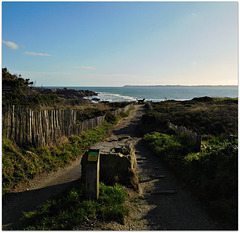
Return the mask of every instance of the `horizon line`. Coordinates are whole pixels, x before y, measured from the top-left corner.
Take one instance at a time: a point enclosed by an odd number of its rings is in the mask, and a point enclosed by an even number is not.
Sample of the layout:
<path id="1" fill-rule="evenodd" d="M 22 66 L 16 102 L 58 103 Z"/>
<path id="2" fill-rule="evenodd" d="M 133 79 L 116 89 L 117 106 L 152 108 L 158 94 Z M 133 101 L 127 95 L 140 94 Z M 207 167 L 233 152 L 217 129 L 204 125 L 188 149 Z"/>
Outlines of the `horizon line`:
<path id="1" fill-rule="evenodd" d="M 170 85 L 172 84 L 161 85 L 155 84 L 157 85 L 152 84 L 154 85 L 130 85 L 126 84 L 128 85 L 114 86 L 107 86 L 109 85 L 104 86 L 100 86 L 82 85 L 55 85 L 37 85 L 34 87 L 199 87 L 216 86 L 231 86 L 238 87 L 238 84 L 223 84 L 219 85 L 215 84 L 205 84 L 187 85 L 182 85 L 176 84 Z"/>

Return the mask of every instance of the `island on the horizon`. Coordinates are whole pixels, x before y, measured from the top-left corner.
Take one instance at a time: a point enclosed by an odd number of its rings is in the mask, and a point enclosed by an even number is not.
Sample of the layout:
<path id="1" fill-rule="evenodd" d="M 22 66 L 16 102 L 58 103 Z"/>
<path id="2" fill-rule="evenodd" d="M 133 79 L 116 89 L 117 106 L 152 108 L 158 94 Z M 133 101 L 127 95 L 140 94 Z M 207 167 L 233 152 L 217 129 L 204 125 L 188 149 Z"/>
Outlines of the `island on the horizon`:
<path id="1" fill-rule="evenodd" d="M 238 85 L 125 85 L 122 87 L 238 87 Z"/>

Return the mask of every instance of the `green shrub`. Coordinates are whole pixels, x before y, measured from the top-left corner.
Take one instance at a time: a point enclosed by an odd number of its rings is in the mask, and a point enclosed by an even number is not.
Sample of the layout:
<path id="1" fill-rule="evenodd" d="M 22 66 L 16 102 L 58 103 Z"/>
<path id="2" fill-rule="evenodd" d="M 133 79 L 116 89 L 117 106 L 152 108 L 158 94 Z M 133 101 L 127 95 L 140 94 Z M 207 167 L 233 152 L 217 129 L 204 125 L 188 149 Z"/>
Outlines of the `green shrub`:
<path id="1" fill-rule="evenodd" d="M 41 106 L 52 106 L 56 104 L 61 103 L 62 101 L 57 95 L 53 94 L 41 94 L 37 92 L 32 89 L 33 82 L 32 81 L 31 83 L 29 79 L 23 79 L 20 74 L 19 76 L 10 74 L 7 69 L 8 68 L 3 68 L 2 71 L 2 82 L 3 86 L 7 86 L 11 88 L 11 90 L 7 91 L 3 91 L 2 96 L 2 101 L 3 105 L 6 104 L 24 105 L 29 107 L 34 108 Z"/>
<path id="2" fill-rule="evenodd" d="M 162 133 L 158 132 L 154 132 L 152 133 L 146 134 L 143 139 L 147 142 L 152 149 L 152 150 L 156 152 L 156 154 L 162 157 L 163 159 L 168 160 L 170 156 L 173 156 L 180 159 L 184 152 L 188 149 L 189 145 L 189 142 L 184 135 L 176 135 L 178 134 L 173 135 L 169 135 Z"/>
<path id="3" fill-rule="evenodd" d="M 117 122 L 117 117 L 109 111 L 108 111 L 105 116 L 105 120 L 108 122 L 113 124 Z"/>

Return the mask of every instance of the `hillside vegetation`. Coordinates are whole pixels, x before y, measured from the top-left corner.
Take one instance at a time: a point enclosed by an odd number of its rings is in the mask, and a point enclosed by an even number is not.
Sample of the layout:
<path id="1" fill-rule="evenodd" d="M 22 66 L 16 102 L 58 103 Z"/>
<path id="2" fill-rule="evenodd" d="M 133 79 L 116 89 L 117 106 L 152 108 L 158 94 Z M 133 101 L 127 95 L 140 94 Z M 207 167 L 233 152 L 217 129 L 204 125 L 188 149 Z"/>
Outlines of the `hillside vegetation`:
<path id="1" fill-rule="evenodd" d="M 179 126 L 183 126 L 199 134 L 206 134 L 215 135 L 226 134 L 231 135 L 229 134 L 237 135 L 238 125 L 238 99 L 226 98 L 217 98 L 204 97 L 200 98 L 195 98 L 191 100 L 187 101 L 166 101 L 158 103 L 152 103 L 153 110 L 149 112 L 143 116 L 143 124 L 147 123 L 148 127 L 150 122 L 154 125 L 157 121 L 161 121 L 163 125 L 169 122 Z"/>
<path id="2" fill-rule="evenodd" d="M 25 79 L 20 76 L 22 75 L 13 75 L 8 72 L 7 68 L 3 68 L 2 71 L 2 87 L 3 85 L 2 101 L 3 105 L 7 104 L 24 105 L 30 107 L 35 107 L 40 105 L 47 106 L 51 106 L 55 104 L 61 103 L 62 101 L 57 95 L 51 94 L 41 94 L 36 91 L 34 91 L 32 87 L 34 83 L 29 80 L 31 79 Z"/>
<path id="3" fill-rule="evenodd" d="M 188 186 L 207 206 L 210 213 L 215 217 L 237 229 L 238 217 L 238 125 L 238 100 L 227 98 L 214 98 L 205 97 L 201 98 L 196 98 L 190 101 L 168 101 L 152 104 L 153 109 L 144 115 L 142 119 L 143 125 L 142 129 L 146 134 L 143 138 L 157 156 L 160 156 Z M 191 150 L 190 142 L 185 135 L 176 133 L 168 124 L 170 122 L 179 126 L 183 126 L 196 132 L 202 135 L 201 149 L 198 153 Z"/>

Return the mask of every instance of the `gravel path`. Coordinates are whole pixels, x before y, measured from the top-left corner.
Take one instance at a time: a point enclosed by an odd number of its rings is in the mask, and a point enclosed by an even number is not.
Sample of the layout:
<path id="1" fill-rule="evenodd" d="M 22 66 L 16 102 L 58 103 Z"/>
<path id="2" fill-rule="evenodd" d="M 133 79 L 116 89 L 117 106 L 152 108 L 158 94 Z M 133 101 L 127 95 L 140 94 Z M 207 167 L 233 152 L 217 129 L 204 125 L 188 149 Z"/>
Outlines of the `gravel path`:
<path id="1" fill-rule="evenodd" d="M 225 228 L 211 219 L 203 208 L 198 202 L 188 191 L 184 189 L 170 170 L 165 167 L 158 157 L 154 156 L 144 144 L 141 137 L 138 133 L 137 128 L 144 110 L 143 106 L 137 105 L 135 109 L 130 114 L 130 116 L 120 121 L 118 125 L 113 128 L 111 139 L 126 136 L 131 136 L 134 144 L 138 163 L 136 171 L 139 177 L 140 183 L 139 182 L 140 189 L 138 193 L 130 189 L 126 189 L 128 194 L 126 205 L 128 205 L 130 210 L 129 216 L 125 220 L 125 224 L 123 225 L 113 222 L 107 223 L 93 222 L 89 222 L 81 226 L 76 227 L 75 230 L 106 230 L 110 229 L 115 230 L 206 230 L 217 230 Z M 16 221 L 22 215 L 22 211 L 31 211 L 38 205 L 44 202 L 48 199 L 64 191 L 80 178 L 81 174 L 80 167 L 80 163 L 81 157 L 68 167 L 64 169 L 37 177 L 27 185 L 19 186 L 14 193 L 7 194 L 3 201 L 3 215 L 2 222 L 5 226 Z"/>

